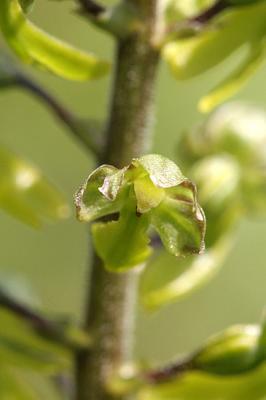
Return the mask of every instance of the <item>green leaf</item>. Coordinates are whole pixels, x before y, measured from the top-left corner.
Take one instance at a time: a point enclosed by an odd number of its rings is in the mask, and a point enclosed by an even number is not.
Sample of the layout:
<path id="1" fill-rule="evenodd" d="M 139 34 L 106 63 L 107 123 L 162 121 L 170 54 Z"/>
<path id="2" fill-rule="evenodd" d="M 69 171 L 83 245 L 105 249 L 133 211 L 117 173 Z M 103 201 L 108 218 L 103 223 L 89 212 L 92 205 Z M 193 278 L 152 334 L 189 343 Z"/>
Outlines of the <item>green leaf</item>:
<path id="1" fill-rule="evenodd" d="M 109 69 L 109 64 L 104 61 L 99 60 L 92 55 L 79 50 L 47 34 L 28 21 L 23 13 L 18 0 L 1 0 L 0 5 L 0 27 L 7 41 L 10 46 L 22 60 L 33 65 L 38 65 L 66 79 L 79 80 L 87 80 L 101 77 L 107 73 Z"/>
<path id="2" fill-rule="evenodd" d="M 151 253 L 151 249 L 148 245 L 149 241 L 146 233 L 149 223 L 149 217 L 146 215 L 142 215 L 138 216 L 136 213 L 136 207 L 133 203 L 133 207 L 128 208 L 128 206 L 123 209 L 122 210 L 118 221 L 113 221 L 106 223 L 97 223 L 92 226 L 92 232 L 94 244 L 97 252 L 104 262 L 107 269 L 113 271 L 122 271 L 138 265 L 142 263 L 148 258 Z"/>
<path id="3" fill-rule="evenodd" d="M 69 209 L 63 197 L 45 177 L 34 167 L 29 163 L 19 158 L 11 152 L 3 148 L 0 148 L 0 207 L 22 221 L 35 227 L 39 227 L 44 219 L 58 219 L 67 217 L 69 214 Z"/>

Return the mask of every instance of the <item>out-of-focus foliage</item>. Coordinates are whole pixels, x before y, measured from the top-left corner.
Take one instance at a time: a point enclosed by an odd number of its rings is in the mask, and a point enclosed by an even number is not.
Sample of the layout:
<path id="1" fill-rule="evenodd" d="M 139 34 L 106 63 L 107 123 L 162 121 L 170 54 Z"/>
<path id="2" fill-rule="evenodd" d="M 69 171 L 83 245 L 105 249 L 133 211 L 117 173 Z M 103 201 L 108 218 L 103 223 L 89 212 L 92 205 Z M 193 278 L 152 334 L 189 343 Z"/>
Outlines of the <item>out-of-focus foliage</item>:
<path id="1" fill-rule="evenodd" d="M 69 215 L 69 209 L 64 198 L 50 182 L 42 175 L 40 171 L 28 162 L 20 158 L 8 150 L 1 147 L 0 150 L 0 207 L 22 221 L 35 227 L 39 227 L 43 220 L 52 219 L 52 220 L 64 218 Z"/>
<path id="2" fill-rule="evenodd" d="M 189 0 L 185 1 L 181 0 L 166 0 L 167 3 L 165 11 L 166 13 L 166 18 L 168 22 L 175 22 L 184 18 L 191 17 L 196 15 L 201 12 L 208 7 L 209 7 L 216 1 L 214 0 Z"/>
<path id="3" fill-rule="evenodd" d="M 69 369 L 71 365 L 71 353 L 65 349 L 64 345 L 59 345 L 51 342 L 43 337 L 41 337 L 21 318 L 12 314 L 8 311 L 0 309 L 0 318 L 1 322 L 0 331 L 0 362 L 3 366 L 18 367 L 49 374 L 54 374 L 63 370 Z"/>
<path id="4" fill-rule="evenodd" d="M 265 365 L 252 372 L 233 377 L 223 377 L 223 378 L 211 375 L 205 373 L 195 372 L 188 373 L 172 382 L 167 383 L 160 385 L 146 388 L 141 390 L 137 398 L 139 400 L 222 400 L 264 400 L 266 393 L 265 381 L 266 375 L 266 368 Z"/>
<path id="5" fill-rule="evenodd" d="M 155 308 L 161 305 L 178 300 L 189 294 L 211 278 L 221 266 L 233 243 L 233 232 L 240 218 L 265 213 L 266 195 L 266 111 L 249 104 L 237 103 L 230 103 L 218 109 L 212 114 L 199 126 L 183 135 L 178 146 L 179 152 L 179 160 L 183 161 L 186 174 L 196 183 L 200 202 L 205 212 L 207 221 L 206 241 L 206 252 L 202 255 L 176 259 L 164 253 L 151 259 L 141 278 L 140 292 L 143 303 L 149 308 Z"/>
<path id="6" fill-rule="evenodd" d="M 4 400 L 44 400 L 48 398 L 52 400 L 58 400 L 61 398 L 51 378 L 61 374 L 69 374 L 72 364 L 72 353 L 62 345 L 54 343 L 45 338 L 40 336 L 20 317 L 4 309 L 0 308 L 0 397 Z"/>
<path id="7" fill-rule="evenodd" d="M 38 28 L 28 20 L 22 10 L 18 0 L 2 0 L 0 4 L 0 28 L 8 43 L 15 52 L 24 62 L 45 68 L 58 75 L 68 79 L 79 80 L 84 80 L 98 78 L 107 73 L 109 69 L 109 65 L 104 61 L 99 60 L 94 56 L 78 50 L 66 43 L 51 36 Z M 28 6 L 30 2 L 23 2 L 24 7 Z"/>
<path id="8" fill-rule="evenodd" d="M 188 79 L 198 75 L 214 67 L 239 49 L 245 48 L 246 52 L 242 64 L 235 69 L 228 77 L 200 101 L 199 108 L 204 112 L 208 112 L 220 103 L 237 92 L 249 79 L 265 59 L 265 38 L 266 0 L 257 2 L 248 2 L 248 5 L 234 8 L 230 8 L 221 13 L 198 34 L 191 38 L 185 39 L 170 40 L 163 48 L 163 55 L 169 64 L 174 75 L 179 80 Z"/>
<path id="9" fill-rule="evenodd" d="M 21 400 L 37 400 L 38 398 L 37 393 L 28 385 L 24 382 L 22 378 L 20 378 L 18 371 L 11 369 L 5 368 L 1 368 L 0 377 L 0 393 L 1 399 L 6 400 L 12 399 Z"/>
<path id="10" fill-rule="evenodd" d="M 8 56 L 1 51 L 0 56 L 0 89 L 4 89 L 9 87 L 13 83 L 17 73 L 15 66 L 10 62 Z"/>
<path id="11" fill-rule="evenodd" d="M 265 361 L 265 341 L 263 342 L 263 346 L 261 346 L 261 337 L 266 333 L 259 326 L 253 325 L 237 325 L 230 328 L 209 339 L 207 343 L 196 354 L 191 361 L 194 369 L 210 373 L 215 375 L 224 376 L 237 375 L 252 370 L 256 368 Z"/>
<path id="12" fill-rule="evenodd" d="M 176 256 L 192 253 L 200 253 L 204 245 L 205 222 L 203 213 L 198 203 L 194 186 L 181 172 L 173 162 L 159 155 L 147 155 L 137 159 L 133 159 L 130 165 L 120 170 L 114 167 L 105 165 L 94 171 L 76 195 L 76 204 L 79 220 L 89 222 L 104 216 L 119 212 L 119 221 L 103 222 L 96 222 L 92 227 L 93 238 L 96 250 L 105 263 L 107 268 L 113 270 L 123 270 L 137 265 L 146 260 L 151 253 L 147 232 L 150 225 L 157 231 L 168 252 Z"/>
<path id="13" fill-rule="evenodd" d="M 41 376 L 38 374 L 26 371 L 24 369 L 12 368 L 6 367 L 1 367 L 0 378 L 0 393 L 1 399 L 6 400 L 45 400 L 49 398 L 49 400 L 63 400 L 56 386 L 52 380 L 46 377 Z"/>
<path id="14" fill-rule="evenodd" d="M 184 258 L 182 257 L 177 258 L 162 250 L 157 250 L 149 261 L 144 272 L 141 274 L 140 289 L 140 297 L 143 304 L 147 309 L 152 310 L 167 304 L 178 301 L 189 295 L 206 283 L 214 276 L 221 266 L 228 252 L 232 245 L 232 237 L 219 241 L 213 249 L 207 249 L 202 255 L 191 255 Z"/>
<path id="15" fill-rule="evenodd" d="M 5 289 L 1 287 L 0 294 L 0 397 L 4 399 L 22 400 L 26 399 L 47 400 L 45 399 L 57 400 L 62 399 L 59 381 L 66 382 L 71 380 L 70 376 L 72 371 L 75 352 L 90 345 L 88 335 L 74 325 L 70 319 L 57 316 L 56 318 L 40 314 L 33 307 L 33 303 L 37 301 L 18 282 L 2 280 L 1 286 L 6 282 Z M 17 296 L 13 294 L 14 286 L 18 287 Z"/>
<path id="16" fill-rule="evenodd" d="M 265 340 L 265 323 L 263 322 L 262 326 L 256 325 L 236 325 L 210 338 L 203 346 L 203 347 L 188 359 L 188 370 L 183 373 L 177 373 L 163 383 L 158 382 L 154 382 L 154 386 L 143 388 L 139 390 L 138 400 L 170 400 L 174 399 L 183 400 L 201 399 L 208 400 L 214 400 L 218 399 L 229 400 L 260 400 L 264 399 L 266 394 L 265 379 L 265 357 L 266 353 Z"/>
<path id="17" fill-rule="evenodd" d="M 26 13 L 30 11 L 33 5 L 34 1 L 35 0 L 19 0 L 19 3 L 23 11 Z"/>

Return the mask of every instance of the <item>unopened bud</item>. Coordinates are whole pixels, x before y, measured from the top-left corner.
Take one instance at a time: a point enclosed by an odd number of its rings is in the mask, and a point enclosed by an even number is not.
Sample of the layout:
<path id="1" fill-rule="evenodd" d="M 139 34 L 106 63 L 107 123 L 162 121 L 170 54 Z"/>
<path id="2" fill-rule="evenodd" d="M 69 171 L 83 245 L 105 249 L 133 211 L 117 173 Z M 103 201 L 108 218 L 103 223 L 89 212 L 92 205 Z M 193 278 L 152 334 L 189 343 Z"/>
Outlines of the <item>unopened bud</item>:
<path id="1" fill-rule="evenodd" d="M 259 342 L 261 334 L 261 330 L 259 326 L 253 325 L 236 325 L 210 339 L 207 343 L 195 356 L 193 362 L 195 368 L 202 371 L 219 375 L 233 375 L 242 373 L 250 370 L 256 367 L 262 362 L 262 358 L 260 355 L 260 349 Z"/>

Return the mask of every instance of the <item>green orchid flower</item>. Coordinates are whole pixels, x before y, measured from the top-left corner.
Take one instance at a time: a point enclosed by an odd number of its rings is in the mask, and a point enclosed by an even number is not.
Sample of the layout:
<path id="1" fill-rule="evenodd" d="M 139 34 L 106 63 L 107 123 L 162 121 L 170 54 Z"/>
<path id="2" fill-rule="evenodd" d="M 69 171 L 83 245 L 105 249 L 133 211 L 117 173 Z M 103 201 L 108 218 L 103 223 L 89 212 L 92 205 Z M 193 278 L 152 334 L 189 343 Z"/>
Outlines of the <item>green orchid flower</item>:
<path id="1" fill-rule="evenodd" d="M 168 252 L 176 256 L 202 252 L 204 248 L 205 218 L 203 212 L 198 203 L 196 191 L 194 184 L 183 176 L 179 168 L 171 161 L 159 155 L 147 155 L 141 158 L 133 159 L 130 165 L 120 170 L 108 165 L 101 166 L 92 173 L 76 195 L 77 217 L 82 221 L 92 222 L 109 215 L 109 221 L 97 221 L 92 226 L 93 239 L 96 250 L 109 270 L 124 270 L 142 263 L 151 255 L 151 248 L 149 244 L 148 231 L 150 227 L 156 230 Z"/>

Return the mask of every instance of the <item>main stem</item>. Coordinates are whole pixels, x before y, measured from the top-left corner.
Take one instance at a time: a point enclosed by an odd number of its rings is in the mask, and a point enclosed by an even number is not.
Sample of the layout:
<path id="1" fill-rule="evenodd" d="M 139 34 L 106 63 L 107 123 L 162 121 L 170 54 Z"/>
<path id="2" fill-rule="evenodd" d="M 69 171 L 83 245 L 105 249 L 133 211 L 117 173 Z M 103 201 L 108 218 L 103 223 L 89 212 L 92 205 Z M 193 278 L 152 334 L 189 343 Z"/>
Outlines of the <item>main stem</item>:
<path id="1" fill-rule="evenodd" d="M 158 52 L 152 47 L 151 39 L 156 30 L 158 14 L 157 3 L 161 0 L 130 0 L 136 6 L 143 21 L 143 29 L 118 42 L 116 53 L 116 63 L 109 118 L 106 130 L 106 144 L 103 156 L 98 163 L 106 163 L 121 167 L 127 165 L 133 157 L 137 157 L 147 152 L 150 148 L 152 132 L 154 92 L 158 62 Z M 90 279 L 91 285 L 86 310 L 86 317 L 85 328 L 94 338 L 93 348 L 88 352 L 80 353 L 77 360 L 77 400 L 108 400 L 113 399 L 126 400 L 127 396 L 113 396 L 108 393 L 107 384 L 108 380 L 114 371 L 122 364 L 130 360 L 132 352 L 132 338 L 134 330 L 135 314 L 135 300 L 137 289 L 137 272 L 134 271 L 122 274 L 115 274 L 106 271 L 98 257 L 94 253 Z"/>

